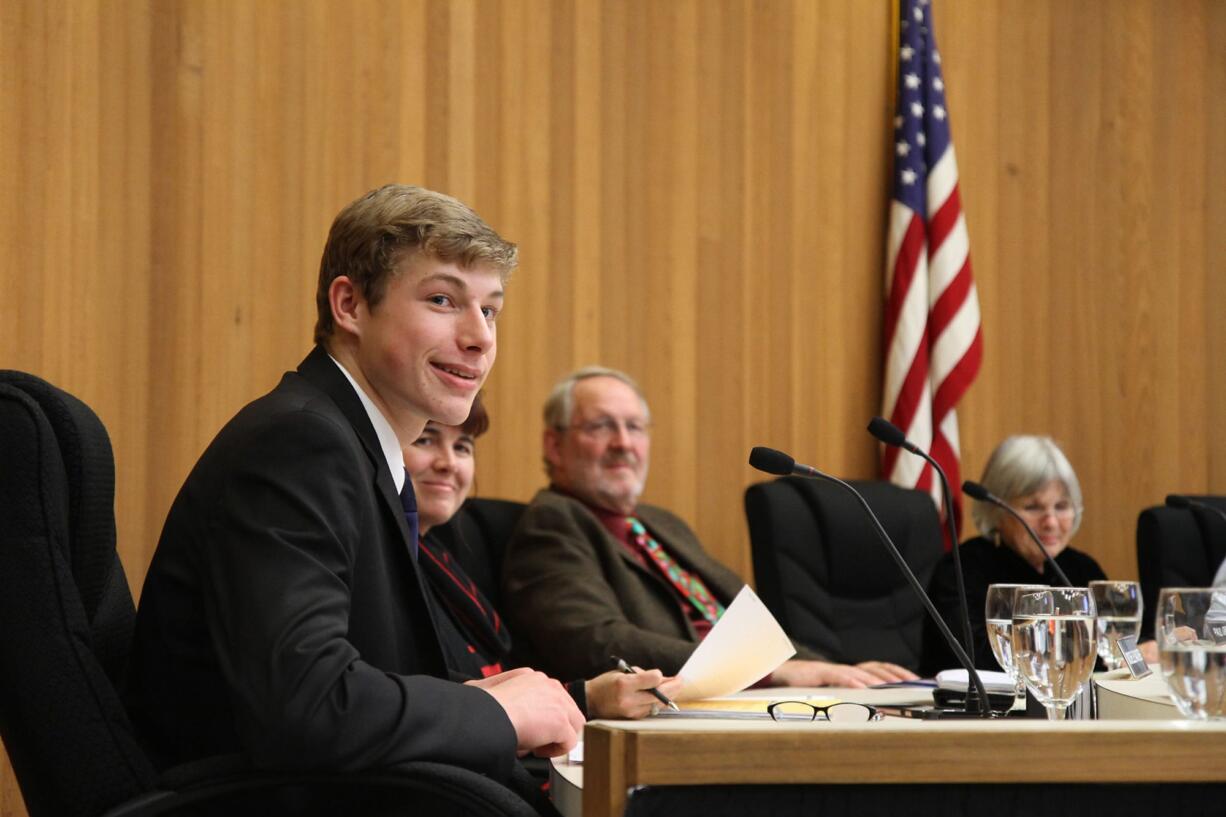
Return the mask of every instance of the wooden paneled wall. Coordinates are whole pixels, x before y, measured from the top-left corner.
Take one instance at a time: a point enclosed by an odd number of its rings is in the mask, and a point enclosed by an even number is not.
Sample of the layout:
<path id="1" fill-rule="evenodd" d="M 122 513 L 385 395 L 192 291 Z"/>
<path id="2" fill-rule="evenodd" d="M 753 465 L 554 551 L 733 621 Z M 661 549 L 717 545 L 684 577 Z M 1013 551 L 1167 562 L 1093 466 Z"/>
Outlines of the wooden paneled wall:
<path id="1" fill-rule="evenodd" d="M 388 180 L 420 183 L 464 198 L 523 250 L 500 329 L 500 359 L 488 391 L 495 426 L 479 448 L 479 492 L 527 500 L 541 483 L 539 405 L 551 382 L 574 366 L 595 362 L 624 368 L 642 380 L 657 419 L 648 499 L 678 510 L 722 559 L 750 575 L 741 492 L 757 476 L 743 463 L 752 444 L 772 444 L 838 475 L 871 477 L 877 452 L 862 427 L 879 406 L 880 310 L 889 153 L 889 3 L 885 0 L 447 0 L 333 2 L 0 0 L 0 367 L 32 370 L 94 405 L 114 437 L 121 556 L 138 591 L 166 510 L 181 480 L 218 428 L 309 348 L 317 260 L 330 219 L 347 201 Z M 937 1 L 936 16 L 985 330 L 985 363 L 961 410 L 965 471 L 973 477 L 1001 436 L 1020 431 L 1050 433 L 1063 443 L 1082 478 L 1088 509 L 1079 542 L 1114 576 L 1135 576 L 1133 530 L 1137 511 L 1173 490 L 1226 493 L 1226 324 L 1226 49 L 1226 5 L 1209 0 Z M 24 813 L 7 768 L 0 770 L 0 817 Z"/>
<path id="2" fill-rule="evenodd" d="M 1135 522 L 1138 511 L 1174 491 L 1226 493 L 1226 445 L 1220 431 L 1226 421 L 1226 321 L 1226 159 L 1226 51 L 1216 44 L 1226 33 L 1226 6 L 1219 3 L 1133 2 L 1004 4 L 963 2 L 938 7 L 952 113 L 986 335 L 983 371 L 960 412 L 965 460 L 975 474 L 1000 436 L 1020 431 L 1052 434 L 1064 446 L 1081 478 L 1087 509 L 1078 545 L 1097 556 L 1110 576 L 1135 577 Z"/>

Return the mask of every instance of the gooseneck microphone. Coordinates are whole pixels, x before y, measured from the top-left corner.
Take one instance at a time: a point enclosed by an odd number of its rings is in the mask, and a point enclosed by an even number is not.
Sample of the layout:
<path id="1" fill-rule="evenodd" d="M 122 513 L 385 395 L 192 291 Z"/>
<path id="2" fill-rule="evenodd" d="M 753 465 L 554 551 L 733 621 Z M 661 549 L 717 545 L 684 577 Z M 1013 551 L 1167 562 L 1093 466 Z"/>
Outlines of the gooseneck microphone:
<path id="1" fill-rule="evenodd" d="M 782 452 L 764 447 L 753 447 L 748 463 L 756 469 L 778 476 L 797 476 L 821 479 L 838 485 L 855 497 L 872 522 L 876 533 L 908 583 L 927 611 L 960 662 L 968 672 L 968 678 L 975 688 L 981 717 L 992 717 L 986 689 L 972 661 L 950 630 L 913 572 L 862 495 L 846 482 L 806 465 L 797 464 L 792 457 Z M 966 706 L 969 712 L 971 704 L 968 694 Z"/>
<path id="2" fill-rule="evenodd" d="M 984 486 L 969 480 L 963 482 L 962 491 L 975 500 L 991 503 L 1004 510 L 1018 521 L 1026 531 L 1039 549 L 1048 564 L 1064 586 L 1069 587 L 1073 586 L 1070 580 L 1043 546 L 1039 538 L 1033 529 L 1018 512 L 1002 500 L 989 492 Z"/>
<path id="3" fill-rule="evenodd" d="M 878 440 L 888 446 L 901 448 L 922 458 L 932 465 L 942 483 L 952 551 L 960 618 L 967 652 L 973 663 L 975 659 L 973 636 L 960 552 L 960 546 L 950 485 L 944 471 L 934 458 L 914 444 L 907 440 L 903 431 L 893 424 L 879 416 L 873 418 L 868 425 L 868 431 Z"/>
<path id="4" fill-rule="evenodd" d="M 868 426 L 868 431 L 881 442 L 889 446 L 903 448 L 913 453 L 923 456 L 923 452 L 916 446 L 907 440 L 904 433 L 897 426 L 881 417 L 877 416 L 872 419 Z"/>
<path id="5" fill-rule="evenodd" d="M 808 466 L 797 464 L 793 458 L 781 451 L 761 446 L 752 448 L 749 460 L 751 467 L 769 474 L 780 476 L 786 476 L 791 475 L 818 478 L 822 478 L 826 475 Z"/>

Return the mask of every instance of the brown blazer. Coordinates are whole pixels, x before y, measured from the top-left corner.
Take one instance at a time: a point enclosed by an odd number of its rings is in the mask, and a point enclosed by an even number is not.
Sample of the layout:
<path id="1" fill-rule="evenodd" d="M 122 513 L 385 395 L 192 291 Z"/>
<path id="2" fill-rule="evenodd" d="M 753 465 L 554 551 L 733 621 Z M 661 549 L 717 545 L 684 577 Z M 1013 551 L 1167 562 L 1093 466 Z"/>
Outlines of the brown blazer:
<path id="1" fill-rule="evenodd" d="M 504 610 L 526 662 L 558 678 L 592 677 L 613 668 L 612 655 L 624 658 L 632 664 L 676 674 L 699 641 L 669 582 L 655 569 L 641 566 L 581 501 L 546 488 L 538 493 L 522 517 L 508 545 L 503 574 Z M 706 553 L 690 528 L 681 519 L 661 508 L 640 504 L 635 514 L 681 566 L 698 575 L 721 602 L 729 604 L 746 582 Z"/>

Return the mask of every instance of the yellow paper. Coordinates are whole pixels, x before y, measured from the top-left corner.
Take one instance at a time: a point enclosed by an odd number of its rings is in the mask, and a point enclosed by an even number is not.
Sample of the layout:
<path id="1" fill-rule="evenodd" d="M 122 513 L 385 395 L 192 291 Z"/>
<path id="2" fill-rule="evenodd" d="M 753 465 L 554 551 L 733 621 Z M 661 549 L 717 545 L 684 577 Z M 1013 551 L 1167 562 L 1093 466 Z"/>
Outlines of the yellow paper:
<path id="1" fill-rule="evenodd" d="M 765 677 L 794 655 L 796 651 L 779 624 L 750 587 L 744 586 L 708 635 L 696 648 L 678 674 L 685 680 L 685 686 L 677 696 L 678 700 L 688 700 L 718 698 L 738 692 Z"/>
<path id="2" fill-rule="evenodd" d="M 678 706 L 683 711 L 706 711 L 755 712 L 766 713 L 768 707 L 772 700 L 737 697 L 726 697 L 679 702 Z M 825 706 L 839 702 L 835 697 L 812 698 L 805 696 L 798 696 L 794 698 L 783 697 L 777 700 L 795 700 L 807 702 L 817 706 Z"/>

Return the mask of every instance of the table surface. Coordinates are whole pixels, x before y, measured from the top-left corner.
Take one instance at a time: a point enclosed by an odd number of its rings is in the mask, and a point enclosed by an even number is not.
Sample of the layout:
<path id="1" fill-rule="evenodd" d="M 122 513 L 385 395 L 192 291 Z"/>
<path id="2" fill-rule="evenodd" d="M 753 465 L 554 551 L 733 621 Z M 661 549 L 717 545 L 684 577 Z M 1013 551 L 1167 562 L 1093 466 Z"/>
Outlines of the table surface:
<path id="1" fill-rule="evenodd" d="M 923 721 L 889 717 L 879 722 L 856 724 L 688 719 L 590 722 L 586 727 L 583 770 L 562 760 L 555 763 L 558 796 L 570 785 L 570 803 L 558 802 L 565 814 L 576 814 L 575 792 L 582 790 L 582 813 L 588 817 L 623 814 L 627 788 L 638 785 L 861 783 L 1226 782 L 1226 722 L 1160 721 L 1051 721 L 1018 719 Z"/>

